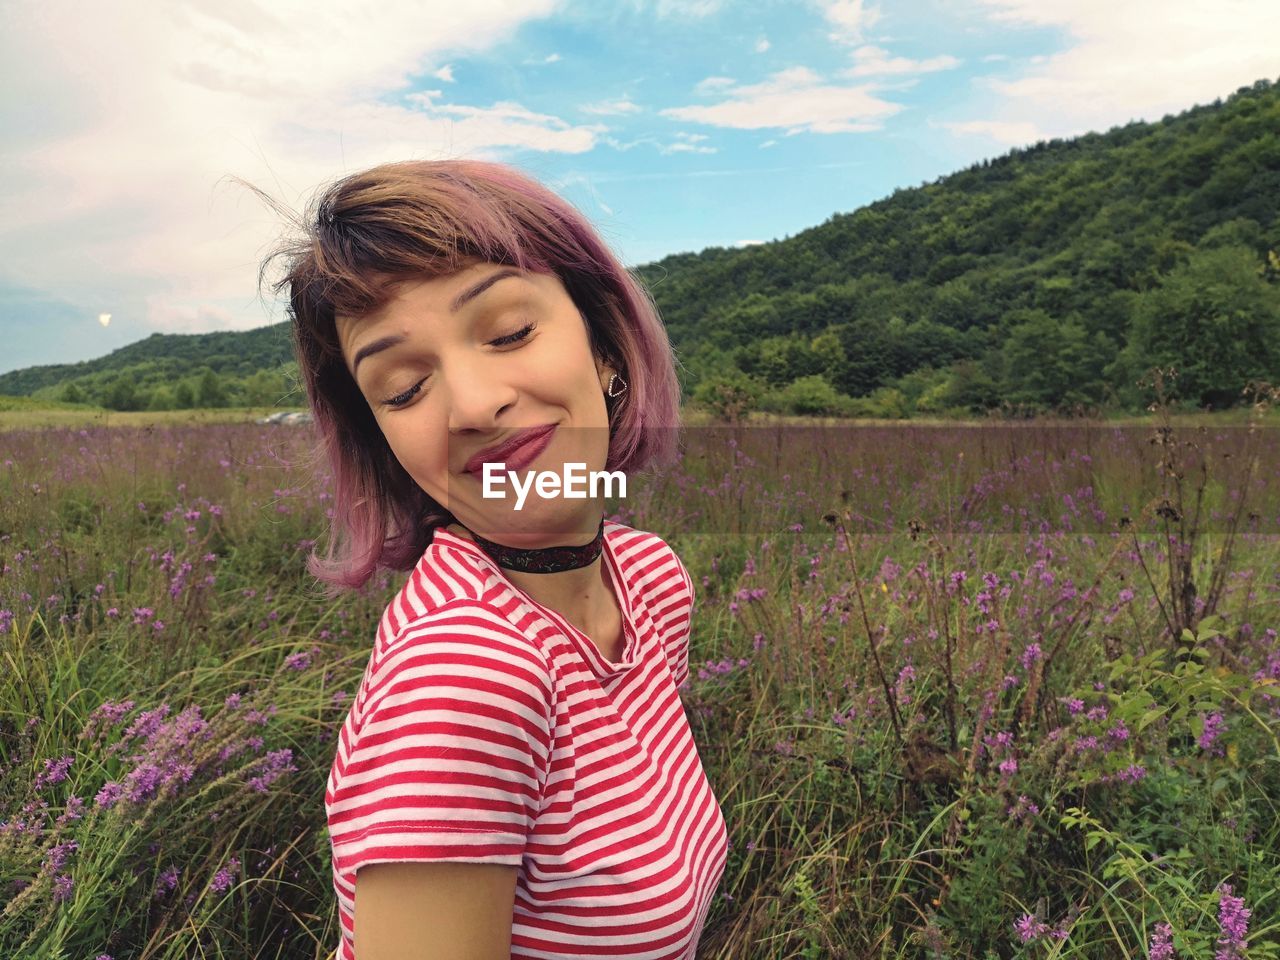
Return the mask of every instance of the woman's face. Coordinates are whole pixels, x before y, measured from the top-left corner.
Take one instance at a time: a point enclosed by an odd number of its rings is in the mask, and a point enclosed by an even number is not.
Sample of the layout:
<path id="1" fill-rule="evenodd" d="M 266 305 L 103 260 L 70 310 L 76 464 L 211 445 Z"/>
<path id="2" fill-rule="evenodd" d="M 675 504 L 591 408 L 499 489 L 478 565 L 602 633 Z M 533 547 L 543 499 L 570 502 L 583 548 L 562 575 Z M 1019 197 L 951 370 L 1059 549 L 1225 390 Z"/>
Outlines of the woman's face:
<path id="1" fill-rule="evenodd" d="M 359 319 L 338 317 L 337 331 L 344 359 L 397 459 L 418 485 L 468 529 L 499 542 L 526 547 L 555 542 L 555 534 L 593 534 L 600 518 L 600 500 L 539 497 L 531 486 L 521 510 L 505 468 L 499 473 L 507 482 L 490 488 L 504 494 L 504 499 L 484 498 L 484 460 L 512 464 L 524 484 L 530 471 L 564 473 L 564 463 L 584 463 L 586 472 L 604 470 L 610 437 L 604 394 L 612 371 L 591 353 L 586 322 L 557 277 L 481 262 L 451 276 L 401 284 L 395 297 L 381 311 Z M 521 450 L 485 453 L 533 428 L 550 428 L 549 432 L 532 434 Z"/>

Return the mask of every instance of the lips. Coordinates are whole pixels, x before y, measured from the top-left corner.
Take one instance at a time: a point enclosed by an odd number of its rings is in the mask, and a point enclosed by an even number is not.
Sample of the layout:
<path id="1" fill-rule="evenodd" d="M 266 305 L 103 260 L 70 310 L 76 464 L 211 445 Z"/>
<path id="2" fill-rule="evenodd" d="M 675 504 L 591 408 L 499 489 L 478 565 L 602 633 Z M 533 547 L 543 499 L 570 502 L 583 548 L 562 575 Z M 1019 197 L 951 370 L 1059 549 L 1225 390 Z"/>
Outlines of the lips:
<path id="1" fill-rule="evenodd" d="M 483 469 L 485 464 L 490 462 L 504 464 L 507 470 L 519 469 L 537 457 L 549 442 L 556 427 L 555 423 L 518 431 L 500 443 L 485 449 L 474 455 L 467 461 L 464 468 L 466 472 L 479 474 Z"/>

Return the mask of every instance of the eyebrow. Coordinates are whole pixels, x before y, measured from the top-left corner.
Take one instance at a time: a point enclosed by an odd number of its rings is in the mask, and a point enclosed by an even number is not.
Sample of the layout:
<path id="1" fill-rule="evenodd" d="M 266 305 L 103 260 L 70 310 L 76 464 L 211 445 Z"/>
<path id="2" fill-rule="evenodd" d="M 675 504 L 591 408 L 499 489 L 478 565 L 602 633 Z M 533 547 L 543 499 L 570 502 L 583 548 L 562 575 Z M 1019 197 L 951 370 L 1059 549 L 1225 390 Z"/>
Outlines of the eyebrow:
<path id="1" fill-rule="evenodd" d="M 450 305 L 450 313 L 457 313 L 462 307 L 482 294 L 499 281 L 511 277 L 522 277 L 522 271 L 509 267 L 494 272 L 457 295 Z M 406 339 L 404 335 L 397 334 L 382 337 L 362 347 L 356 354 L 353 360 L 352 370 L 353 376 L 362 360 L 402 342 Z"/>

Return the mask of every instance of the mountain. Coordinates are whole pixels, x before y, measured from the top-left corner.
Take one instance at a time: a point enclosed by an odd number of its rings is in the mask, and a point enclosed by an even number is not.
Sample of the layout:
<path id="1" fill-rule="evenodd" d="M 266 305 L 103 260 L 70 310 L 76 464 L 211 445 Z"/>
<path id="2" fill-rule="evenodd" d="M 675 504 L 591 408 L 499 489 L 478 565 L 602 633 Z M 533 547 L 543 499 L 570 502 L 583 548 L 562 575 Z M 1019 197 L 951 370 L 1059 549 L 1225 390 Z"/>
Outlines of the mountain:
<path id="1" fill-rule="evenodd" d="M 280 323 L 249 330 L 190 334 L 153 334 L 142 340 L 117 349 L 100 358 L 71 364 L 45 365 L 21 369 L 0 375 L 0 395 L 31 395 L 42 389 L 116 375 L 143 366 L 154 376 L 168 378 L 184 376 L 204 366 L 214 373 L 226 377 L 245 377 L 259 370 L 277 368 L 293 361 L 288 324 Z"/>
<path id="2" fill-rule="evenodd" d="M 1152 365 L 1177 367 L 1176 397 L 1189 406 L 1229 406 L 1250 378 L 1280 382 L 1280 147 L 1280 83 L 1262 80 L 1228 97 L 1155 122 L 1134 122 L 1102 133 L 1038 143 L 873 203 L 777 242 L 675 255 L 637 269 L 652 291 L 680 357 L 686 393 L 726 414 L 744 406 L 800 413 L 897 415 L 992 409 L 1138 408 L 1145 401 L 1137 379 Z M 231 402 L 290 390 L 288 328 L 282 324 L 242 333 L 154 336 L 88 363 L 31 368 L 0 375 L 0 393 L 48 395 L 147 406 L 187 400 Z M 186 376 L 183 393 L 172 382 Z"/>

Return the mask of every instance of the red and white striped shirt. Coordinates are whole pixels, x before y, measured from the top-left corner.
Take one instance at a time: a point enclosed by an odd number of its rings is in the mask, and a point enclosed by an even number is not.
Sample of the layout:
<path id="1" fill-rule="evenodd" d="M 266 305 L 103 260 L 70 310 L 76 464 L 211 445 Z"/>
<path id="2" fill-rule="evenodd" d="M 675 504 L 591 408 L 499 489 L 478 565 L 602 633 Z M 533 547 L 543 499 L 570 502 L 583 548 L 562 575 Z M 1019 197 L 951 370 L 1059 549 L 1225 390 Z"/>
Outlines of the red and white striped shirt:
<path id="1" fill-rule="evenodd" d="M 325 796 L 341 931 L 338 958 L 355 960 L 353 932 L 357 870 L 374 862 L 447 861 L 517 865 L 511 958 L 621 957 L 648 960 L 692 960 L 728 852 L 725 821 L 706 778 L 676 688 L 686 679 L 693 586 L 682 562 L 659 536 L 606 522 L 603 561 L 623 609 L 625 644 L 620 662 L 608 662 L 592 641 L 558 614 L 530 599 L 474 544 L 441 528 L 382 618 L 371 658 L 343 728 Z"/>

